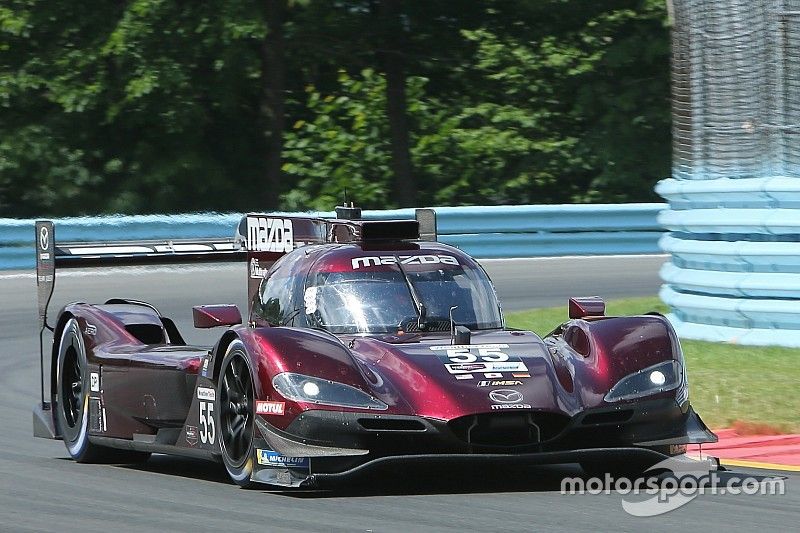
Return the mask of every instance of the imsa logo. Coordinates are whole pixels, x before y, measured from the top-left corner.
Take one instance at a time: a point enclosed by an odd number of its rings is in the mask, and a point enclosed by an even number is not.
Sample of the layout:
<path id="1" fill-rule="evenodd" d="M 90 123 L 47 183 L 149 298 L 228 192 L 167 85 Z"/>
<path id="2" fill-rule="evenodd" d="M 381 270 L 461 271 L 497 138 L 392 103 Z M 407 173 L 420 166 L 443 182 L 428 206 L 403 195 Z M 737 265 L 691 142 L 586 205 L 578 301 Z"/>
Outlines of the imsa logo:
<path id="1" fill-rule="evenodd" d="M 247 217 L 247 249 L 251 251 L 262 252 L 273 252 L 286 253 L 291 252 L 294 248 L 292 220 L 260 217 Z"/>

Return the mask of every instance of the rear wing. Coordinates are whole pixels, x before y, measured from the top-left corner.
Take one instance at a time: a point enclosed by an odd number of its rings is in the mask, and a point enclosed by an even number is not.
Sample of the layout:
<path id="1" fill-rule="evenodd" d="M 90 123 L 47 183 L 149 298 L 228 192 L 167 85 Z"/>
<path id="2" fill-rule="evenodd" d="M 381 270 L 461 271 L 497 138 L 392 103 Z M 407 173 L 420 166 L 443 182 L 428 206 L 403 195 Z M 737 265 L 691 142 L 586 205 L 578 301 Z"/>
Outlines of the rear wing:
<path id="1" fill-rule="evenodd" d="M 231 239 L 211 239 L 57 243 L 55 223 L 46 219 L 35 222 L 36 273 L 40 334 L 40 363 L 42 404 L 46 407 L 44 384 L 44 350 L 43 337 L 45 329 L 54 330 L 47 322 L 47 312 L 55 287 L 57 269 L 64 268 L 178 264 L 220 262 L 247 262 L 248 302 L 252 300 L 268 270 L 276 260 L 298 247 L 314 244 L 354 242 L 377 240 L 436 240 L 436 215 L 432 209 L 417 209 L 413 220 L 360 220 L 360 208 L 337 208 L 337 219 L 252 213 L 243 216 Z"/>

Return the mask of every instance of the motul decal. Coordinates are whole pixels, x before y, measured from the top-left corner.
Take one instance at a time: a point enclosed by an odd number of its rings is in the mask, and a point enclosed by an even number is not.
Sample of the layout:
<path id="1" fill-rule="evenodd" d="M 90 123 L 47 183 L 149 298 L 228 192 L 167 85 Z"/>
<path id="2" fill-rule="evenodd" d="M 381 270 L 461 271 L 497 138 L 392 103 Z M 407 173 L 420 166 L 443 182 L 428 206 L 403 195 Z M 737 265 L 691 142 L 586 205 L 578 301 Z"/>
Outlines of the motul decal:
<path id="1" fill-rule="evenodd" d="M 257 217 L 247 217 L 247 248 L 249 251 L 266 252 L 273 252 L 288 253 L 294 249 L 293 232 L 292 220 L 284 219 Z"/>
<path id="2" fill-rule="evenodd" d="M 265 401 L 260 401 L 256 401 L 256 414 L 267 415 L 284 415 L 285 406 L 285 402 Z"/>
<path id="3" fill-rule="evenodd" d="M 397 264 L 398 262 L 403 265 L 445 264 L 454 265 L 459 265 L 457 258 L 453 256 L 445 255 L 424 255 L 402 256 L 369 256 L 353 258 L 351 262 L 354 270 L 364 267 Z"/>

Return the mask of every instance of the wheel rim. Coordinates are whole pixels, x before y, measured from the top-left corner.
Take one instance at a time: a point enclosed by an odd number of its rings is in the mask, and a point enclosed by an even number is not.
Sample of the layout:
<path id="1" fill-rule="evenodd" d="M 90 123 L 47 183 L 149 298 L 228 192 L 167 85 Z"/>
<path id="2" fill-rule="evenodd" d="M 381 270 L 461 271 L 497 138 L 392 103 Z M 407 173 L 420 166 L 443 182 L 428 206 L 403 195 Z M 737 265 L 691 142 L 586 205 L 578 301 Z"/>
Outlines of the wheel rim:
<path id="1" fill-rule="evenodd" d="M 82 376 L 79 357 L 75 349 L 71 345 L 65 352 L 62 370 L 61 397 L 64 416 L 68 426 L 72 428 L 78 424 L 81 407 L 82 393 L 83 389 Z"/>
<path id="2" fill-rule="evenodd" d="M 246 460 L 251 445 L 253 420 L 252 409 L 252 399 L 253 393 L 252 382 L 247 364 L 241 355 L 237 354 L 231 358 L 223 376 L 221 395 L 223 446 L 230 461 L 237 465 L 242 463 Z"/>

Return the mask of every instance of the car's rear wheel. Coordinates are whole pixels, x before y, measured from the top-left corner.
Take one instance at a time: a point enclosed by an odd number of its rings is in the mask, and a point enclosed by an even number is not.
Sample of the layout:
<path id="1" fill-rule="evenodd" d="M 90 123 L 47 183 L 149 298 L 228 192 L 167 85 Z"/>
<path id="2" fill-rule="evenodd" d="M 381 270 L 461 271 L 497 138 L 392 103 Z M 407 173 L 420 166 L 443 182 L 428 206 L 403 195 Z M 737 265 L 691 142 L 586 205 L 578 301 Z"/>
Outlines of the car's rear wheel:
<path id="1" fill-rule="evenodd" d="M 149 457 L 149 453 L 113 449 L 99 446 L 90 442 L 88 433 L 89 405 L 89 377 L 85 346 L 78 322 L 75 318 L 70 318 L 64 326 L 59 340 L 56 372 L 56 391 L 53 399 L 59 428 L 68 452 L 75 461 L 84 463 L 101 462 L 128 463 L 144 461 Z"/>
<path id="2" fill-rule="evenodd" d="M 253 469 L 254 401 L 254 391 L 252 375 L 244 345 L 240 340 L 234 340 L 228 347 L 222 363 L 218 387 L 219 409 L 221 432 L 220 444 L 224 466 L 233 481 L 244 488 L 252 485 L 250 479 Z"/>

